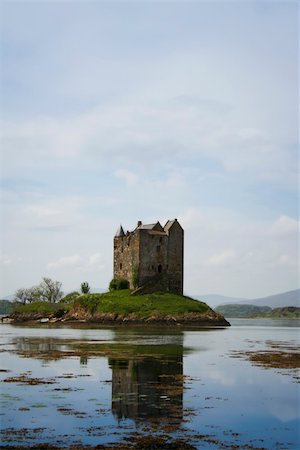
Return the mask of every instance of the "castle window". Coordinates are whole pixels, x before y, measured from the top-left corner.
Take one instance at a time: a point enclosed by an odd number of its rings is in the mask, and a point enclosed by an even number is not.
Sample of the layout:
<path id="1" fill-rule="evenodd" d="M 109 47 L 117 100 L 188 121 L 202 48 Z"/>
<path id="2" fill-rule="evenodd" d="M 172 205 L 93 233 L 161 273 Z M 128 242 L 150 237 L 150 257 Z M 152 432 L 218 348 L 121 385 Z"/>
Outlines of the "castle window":
<path id="1" fill-rule="evenodd" d="M 161 273 L 162 271 L 162 265 L 160 265 L 162 264 L 158 265 L 158 273 Z"/>
<path id="2" fill-rule="evenodd" d="M 120 270 L 122 270 L 122 263 L 120 263 Z"/>
<path id="3" fill-rule="evenodd" d="M 152 265 L 152 270 L 154 270 L 154 265 Z"/>
<path id="4" fill-rule="evenodd" d="M 156 248 L 157 252 L 160 252 L 160 246 L 159 244 Z"/>
<path id="5" fill-rule="evenodd" d="M 161 242 L 162 244 L 163 239 L 161 236 L 159 239 L 160 244 Z"/>

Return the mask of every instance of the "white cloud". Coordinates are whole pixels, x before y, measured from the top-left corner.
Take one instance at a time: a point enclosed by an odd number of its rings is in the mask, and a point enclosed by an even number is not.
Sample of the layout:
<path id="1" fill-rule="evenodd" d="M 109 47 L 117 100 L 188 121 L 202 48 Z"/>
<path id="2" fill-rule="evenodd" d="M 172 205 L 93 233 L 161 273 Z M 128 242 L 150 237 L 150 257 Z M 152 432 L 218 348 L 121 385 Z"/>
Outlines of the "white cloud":
<path id="1" fill-rule="evenodd" d="M 92 272 L 101 271 L 104 269 L 105 265 L 102 255 L 100 253 L 96 253 L 91 255 L 84 259 L 82 264 L 77 268 L 80 270 L 84 272 Z"/>
<path id="2" fill-rule="evenodd" d="M 226 171 L 248 173 L 256 178 L 276 180 L 288 185 L 297 183 L 296 158 L 286 145 L 267 130 L 259 127 L 240 127 L 230 115 L 213 113 L 206 116 L 200 107 L 191 108 L 189 102 L 176 104 L 171 96 L 160 100 L 146 100 L 141 104 L 140 99 L 135 98 L 96 107 L 71 118 L 59 119 L 34 119 L 12 122 L 6 125 L 6 131 L 3 144 L 5 151 L 6 170 L 15 173 L 19 165 L 23 167 L 48 167 L 53 165 L 70 166 L 81 164 L 89 168 L 94 167 L 95 163 L 104 163 L 109 166 L 116 163 L 124 166 L 114 172 L 115 176 L 125 180 L 128 185 L 133 186 L 138 182 L 138 174 L 126 166 L 138 164 L 148 170 L 152 167 L 162 167 L 169 165 L 170 157 L 175 163 L 177 158 L 188 158 L 196 161 L 200 157 L 207 158 L 223 166 Z M 24 150 L 20 154 L 20 147 Z"/>
<path id="3" fill-rule="evenodd" d="M 47 266 L 49 270 L 50 269 L 60 269 L 66 267 L 75 267 L 79 265 L 82 261 L 82 259 L 78 254 L 74 254 L 74 255 L 62 257 L 55 261 L 51 262 L 49 262 Z"/>
<path id="4" fill-rule="evenodd" d="M 204 263 L 205 264 L 209 266 L 219 266 L 226 265 L 235 261 L 236 256 L 236 252 L 232 249 L 227 249 L 223 250 L 219 253 L 213 255 L 207 259 Z"/>
<path id="5" fill-rule="evenodd" d="M 125 169 L 117 169 L 119 170 L 115 171 L 115 176 L 120 179 L 124 180 L 127 184 L 129 186 L 135 186 L 137 183 L 139 178 L 137 174 L 129 170 Z"/>
<path id="6" fill-rule="evenodd" d="M 47 263 L 47 268 L 51 270 L 51 269 L 55 269 L 72 268 L 80 271 L 87 272 L 91 272 L 104 269 L 104 265 L 102 256 L 98 253 L 94 253 L 96 254 L 92 254 L 85 256 L 81 256 L 77 254 L 61 257 L 55 261 Z"/>
<path id="7" fill-rule="evenodd" d="M 281 215 L 272 225 L 271 228 L 271 232 L 275 234 L 276 235 L 286 235 L 291 234 L 298 233 L 300 229 L 300 222 L 290 217 L 285 215 Z"/>
<path id="8" fill-rule="evenodd" d="M 1 255 L 0 256 L 0 265 L 4 266 L 10 266 L 16 263 L 18 263 L 22 261 L 22 258 L 18 257 L 11 257 L 7 255 L 3 254 Z"/>

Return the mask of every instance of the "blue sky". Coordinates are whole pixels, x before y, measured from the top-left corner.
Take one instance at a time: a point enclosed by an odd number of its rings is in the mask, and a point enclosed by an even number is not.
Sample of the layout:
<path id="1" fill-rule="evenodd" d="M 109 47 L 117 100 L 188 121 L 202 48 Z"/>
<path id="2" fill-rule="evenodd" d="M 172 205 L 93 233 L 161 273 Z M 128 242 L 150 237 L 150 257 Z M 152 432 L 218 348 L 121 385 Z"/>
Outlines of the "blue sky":
<path id="1" fill-rule="evenodd" d="M 65 291 L 77 289 L 85 279 L 93 286 L 105 288 L 112 276 L 112 238 L 120 222 L 128 229 L 133 229 L 138 219 L 144 222 L 164 221 L 177 217 L 185 228 L 185 291 L 190 294 L 219 293 L 235 296 L 258 297 L 298 287 L 299 258 L 298 175 L 298 103 L 299 25 L 298 2 L 183 2 L 91 2 L 83 1 L 27 2 L 1 1 L 1 113 L 2 119 L 1 168 L 1 296 L 13 293 L 16 289 L 37 284 L 44 275 L 62 281 Z"/>

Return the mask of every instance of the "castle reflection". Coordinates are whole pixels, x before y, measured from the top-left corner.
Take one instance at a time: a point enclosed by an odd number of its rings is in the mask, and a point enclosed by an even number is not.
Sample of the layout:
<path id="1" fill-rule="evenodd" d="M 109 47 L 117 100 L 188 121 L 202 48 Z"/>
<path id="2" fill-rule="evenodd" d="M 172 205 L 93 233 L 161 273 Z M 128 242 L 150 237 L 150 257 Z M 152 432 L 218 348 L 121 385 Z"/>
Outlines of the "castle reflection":
<path id="1" fill-rule="evenodd" d="M 149 335 L 140 331 L 136 333 L 115 332 L 114 342 L 69 339 L 28 337 L 30 338 L 19 337 L 14 342 L 17 354 L 23 357 L 36 358 L 47 362 L 77 356 L 81 365 L 87 366 L 90 358 L 108 358 L 108 362 L 112 372 L 112 412 L 117 419 L 131 419 L 137 422 L 144 421 L 157 425 L 177 428 L 181 424 L 183 415 L 183 353 L 190 350 L 183 347 L 183 333 L 164 334 L 158 333 Z"/>
<path id="2" fill-rule="evenodd" d="M 182 422 L 183 394 L 183 350 L 182 346 L 176 346 L 176 355 L 145 356 L 141 356 L 125 359 L 109 358 L 109 364 L 112 370 L 112 412 L 118 419 L 129 418 L 137 421 L 146 419 L 152 422 L 161 422 L 164 418 L 168 418 L 168 423 L 172 422 L 173 425 L 178 425 Z M 174 353 L 174 345 L 172 349 Z"/>

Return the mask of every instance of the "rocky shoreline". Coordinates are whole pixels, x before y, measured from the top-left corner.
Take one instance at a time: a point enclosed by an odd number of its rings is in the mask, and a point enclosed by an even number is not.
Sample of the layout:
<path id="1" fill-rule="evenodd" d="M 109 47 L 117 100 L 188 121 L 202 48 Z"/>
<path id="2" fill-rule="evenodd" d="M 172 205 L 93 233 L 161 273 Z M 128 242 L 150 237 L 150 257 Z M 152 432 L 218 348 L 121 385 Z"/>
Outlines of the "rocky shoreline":
<path id="1" fill-rule="evenodd" d="M 230 326 L 230 323 L 221 315 L 212 310 L 204 314 L 188 313 L 181 315 L 171 315 L 153 314 L 147 317 L 141 317 L 133 313 L 127 315 L 112 313 L 91 313 L 85 310 L 75 309 L 59 317 L 55 317 L 55 314 L 46 315 L 39 313 L 15 312 L 9 316 L 1 318 L 2 323 L 23 324 L 72 324 L 76 324 L 80 323 L 105 325 L 109 326 L 140 325 L 151 325 L 184 326 L 209 326 L 213 327 L 218 326 Z"/>

